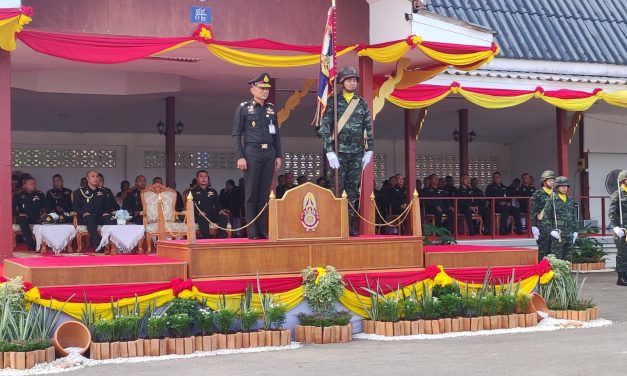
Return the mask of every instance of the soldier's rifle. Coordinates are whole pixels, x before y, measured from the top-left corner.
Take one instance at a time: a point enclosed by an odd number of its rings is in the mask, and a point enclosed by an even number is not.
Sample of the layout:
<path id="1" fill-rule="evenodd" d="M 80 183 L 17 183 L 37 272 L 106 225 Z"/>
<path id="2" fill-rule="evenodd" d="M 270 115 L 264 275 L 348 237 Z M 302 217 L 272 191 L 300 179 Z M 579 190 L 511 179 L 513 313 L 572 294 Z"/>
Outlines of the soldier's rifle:
<path id="1" fill-rule="evenodd" d="M 555 230 L 558 234 L 558 240 L 561 244 L 562 240 L 561 231 L 558 226 L 557 220 L 556 205 L 555 197 L 558 193 L 554 191 L 552 194 L 551 199 L 552 197 L 552 203 L 554 212 L 554 216 Z"/>
<path id="2" fill-rule="evenodd" d="M 623 213 L 622 206 L 621 191 L 622 189 L 621 184 L 617 176 L 618 196 L 618 203 L 619 211 L 620 225 L 619 227 L 624 231 L 622 232 L 627 232 L 627 228 L 626 230 L 623 226 Z M 625 236 L 625 240 L 627 243 L 627 236 Z"/>

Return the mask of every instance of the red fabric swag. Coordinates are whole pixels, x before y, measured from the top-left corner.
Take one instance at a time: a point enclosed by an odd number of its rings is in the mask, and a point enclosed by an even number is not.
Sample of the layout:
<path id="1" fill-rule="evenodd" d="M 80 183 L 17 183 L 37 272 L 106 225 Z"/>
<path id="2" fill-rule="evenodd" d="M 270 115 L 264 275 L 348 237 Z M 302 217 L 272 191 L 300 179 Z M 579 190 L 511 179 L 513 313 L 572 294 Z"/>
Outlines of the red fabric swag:
<path id="1" fill-rule="evenodd" d="M 375 292 L 378 283 L 380 288 L 384 294 L 397 290 L 400 286 L 401 288 L 426 279 L 433 279 L 439 272 L 438 266 L 429 266 L 423 271 L 395 272 L 371 273 L 363 273 L 345 274 L 343 277 L 346 287 L 349 291 L 353 291 L 353 286 L 357 294 L 364 295 L 370 295 L 364 288 L 369 288 Z"/>
<path id="2" fill-rule="evenodd" d="M 531 266 L 509 267 L 495 267 L 490 270 L 490 280 L 492 283 L 509 282 L 513 272 L 515 282 L 534 276 L 540 276 L 550 271 L 551 269 L 550 264 L 547 259 L 543 259 L 540 263 Z M 487 269 L 485 268 L 460 268 L 458 269 L 445 269 L 445 272 L 452 278 L 463 282 L 482 283 L 484 279 Z"/>
<path id="3" fill-rule="evenodd" d="M 43 287 L 39 288 L 40 295 L 42 299 L 54 299 L 65 302 L 69 299 L 70 302 L 82 303 L 86 301 L 93 303 L 105 303 L 125 298 L 131 298 L 136 295 L 139 296 L 151 294 L 160 291 L 172 288 L 172 284 L 168 282 L 166 283 L 152 283 L 130 284 L 117 284 L 107 285 L 85 286 L 51 287 Z"/>
<path id="4" fill-rule="evenodd" d="M 193 282 L 194 286 L 201 292 L 207 294 L 240 294 L 244 293 L 247 285 L 250 284 L 252 287 L 254 292 L 257 292 L 257 282 L 256 278 L 248 278 L 250 279 L 230 280 L 202 281 L 197 281 Z M 278 294 L 297 288 L 302 285 L 302 277 L 297 277 L 262 278 L 260 278 L 261 293 L 274 293 Z"/>

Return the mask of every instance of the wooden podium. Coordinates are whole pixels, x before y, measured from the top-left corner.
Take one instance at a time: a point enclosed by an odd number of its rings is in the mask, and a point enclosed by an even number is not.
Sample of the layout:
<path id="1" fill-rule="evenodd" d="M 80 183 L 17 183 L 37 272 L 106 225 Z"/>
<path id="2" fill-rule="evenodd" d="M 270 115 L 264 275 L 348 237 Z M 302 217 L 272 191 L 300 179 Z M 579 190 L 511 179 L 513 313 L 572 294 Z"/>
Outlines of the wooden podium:
<path id="1" fill-rule="evenodd" d="M 208 239 L 196 240 L 191 229 L 187 240 L 166 240 L 160 237 L 157 247 L 158 256 L 188 262 L 188 278 L 202 278 L 248 276 L 276 274 L 299 274 L 305 267 L 331 265 L 342 271 L 412 269 L 424 267 L 423 238 L 419 235 L 420 211 L 417 193 L 413 198 L 410 216 L 413 228 L 418 230 L 417 236 L 382 236 L 370 235 L 355 237 L 348 237 L 348 202 L 346 197 L 336 199 L 331 191 L 311 183 L 305 183 L 286 192 L 284 198 L 276 199 L 272 193 L 268 202 L 269 217 L 269 240 L 231 239 Z M 193 207 L 188 200 L 187 229 L 195 228 Z"/>

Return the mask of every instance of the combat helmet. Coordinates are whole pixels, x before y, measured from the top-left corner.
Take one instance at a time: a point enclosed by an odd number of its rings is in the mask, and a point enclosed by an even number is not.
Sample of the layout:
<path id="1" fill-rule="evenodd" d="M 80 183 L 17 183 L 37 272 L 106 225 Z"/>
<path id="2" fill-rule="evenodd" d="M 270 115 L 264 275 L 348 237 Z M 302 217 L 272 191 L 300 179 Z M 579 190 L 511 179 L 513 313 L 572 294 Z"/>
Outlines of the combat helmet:
<path id="1" fill-rule="evenodd" d="M 568 178 L 564 176 L 558 176 L 555 180 L 554 185 L 554 189 L 560 186 L 565 186 L 569 187 L 570 185 Z"/>
<path id="2" fill-rule="evenodd" d="M 541 175 L 541 181 L 543 182 L 548 179 L 555 179 L 555 172 L 551 170 L 545 170 Z"/>
<path id="3" fill-rule="evenodd" d="M 339 84 L 342 84 L 345 79 L 350 78 L 355 78 L 359 81 L 359 75 L 356 68 L 352 66 L 343 66 L 339 71 L 337 80 Z"/>

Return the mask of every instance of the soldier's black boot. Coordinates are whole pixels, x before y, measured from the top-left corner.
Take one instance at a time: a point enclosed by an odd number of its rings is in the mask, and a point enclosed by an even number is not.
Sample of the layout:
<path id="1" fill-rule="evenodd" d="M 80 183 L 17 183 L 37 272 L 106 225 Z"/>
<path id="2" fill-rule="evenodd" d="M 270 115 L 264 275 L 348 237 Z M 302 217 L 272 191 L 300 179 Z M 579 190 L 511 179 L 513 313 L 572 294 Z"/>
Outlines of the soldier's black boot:
<path id="1" fill-rule="evenodd" d="M 355 237 L 360 235 L 359 230 L 359 217 L 349 216 L 349 236 L 354 237 Z"/>
<path id="2" fill-rule="evenodd" d="M 627 273 L 619 273 L 618 276 L 617 285 L 622 286 L 627 286 Z"/>

